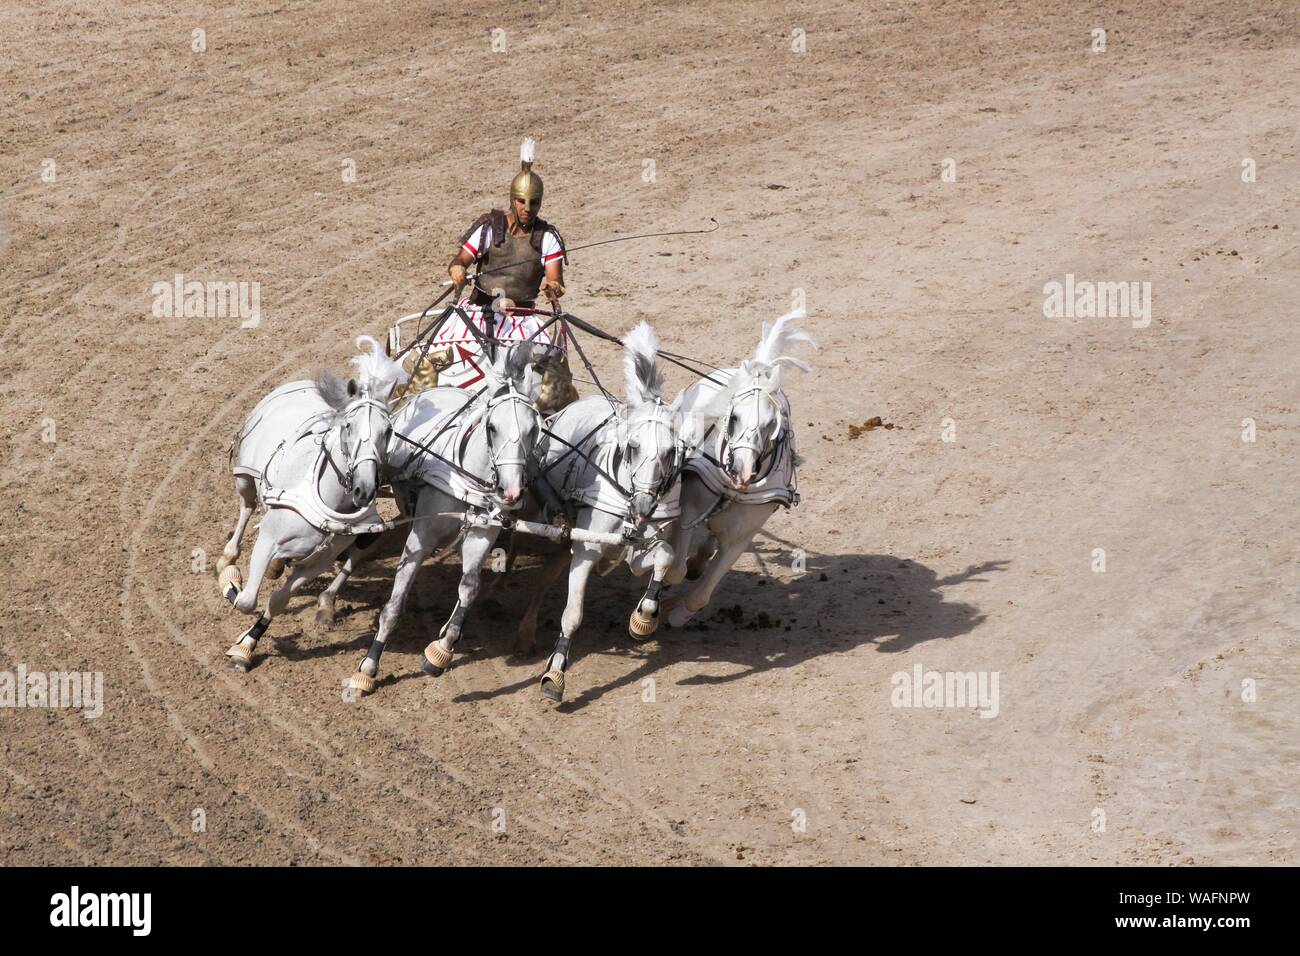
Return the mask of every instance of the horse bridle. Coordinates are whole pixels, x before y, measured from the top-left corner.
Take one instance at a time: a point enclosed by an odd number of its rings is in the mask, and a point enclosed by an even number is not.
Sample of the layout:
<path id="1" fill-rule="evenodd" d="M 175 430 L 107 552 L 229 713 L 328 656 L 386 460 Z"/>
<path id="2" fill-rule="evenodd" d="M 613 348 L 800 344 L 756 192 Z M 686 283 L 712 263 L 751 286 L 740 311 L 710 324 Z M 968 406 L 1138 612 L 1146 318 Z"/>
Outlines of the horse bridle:
<path id="1" fill-rule="evenodd" d="M 535 410 L 534 402 L 516 390 L 513 383 L 509 383 L 500 391 L 488 400 L 479 419 L 483 424 L 491 474 L 491 487 L 495 489 L 499 484 L 499 467 L 507 465 L 517 465 L 525 467 L 529 464 L 529 457 L 503 458 L 498 450 L 493 446 L 491 414 L 502 405 L 508 403 L 512 406 L 514 431 L 508 441 L 522 445 L 523 430 L 519 417 L 520 405 Z"/>
<path id="2" fill-rule="evenodd" d="M 754 453 L 756 476 L 762 473 L 762 465 L 765 455 L 775 462 L 776 451 L 785 426 L 784 410 L 771 392 L 762 383 L 755 383 L 737 392 L 732 398 L 727 410 L 727 426 L 719 430 L 717 454 L 717 462 L 730 476 L 735 450 L 749 450 Z M 737 405 L 751 394 L 755 399 L 755 409 L 754 424 L 747 427 L 734 439 L 730 436 L 730 420 Z M 775 413 L 775 425 L 769 442 L 762 441 L 761 415 L 757 414 L 759 401 L 764 398 L 770 402 Z"/>
<path id="3" fill-rule="evenodd" d="M 625 461 L 629 460 L 627 445 L 631 440 L 633 432 L 649 427 L 666 427 L 674 437 L 674 459 L 672 465 L 658 481 L 639 479 L 638 473 L 648 465 L 653 467 L 658 461 L 658 456 L 645 458 L 629 471 L 630 492 L 627 496 L 628 513 L 631 518 L 634 497 L 638 494 L 646 494 L 651 496 L 655 507 L 671 489 L 685 462 L 685 445 L 675 433 L 672 418 L 672 409 L 660 398 L 656 398 L 651 414 L 632 426 L 625 421 L 620 423 L 619 451 Z M 616 462 L 615 473 L 619 470 Z"/>
<path id="4" fill-rule="evenodd" d="M 380 410 L 386 417 L 390 414 L 387 404 L 377 399 L 363 395 L 352 401 L 340 414 L 339 447 L 342 454 L 344 467 L 340 468 L 329 451 L 327 434 L 322 446 L 326 459 L 339 476 L 349 494 L 353 492 L 355 471 L 360 465 L 372 461 L 382 470 L 383 460 L 381 449 L 388 443 L 376 441 L 370 426 L 370 416 L 364 416 L 365 427 L 356 429 L 356 439 L 351 438 L 354 429 L 353 418 L 359 410 L 372 408 Z M 361 449 L 369 442 L 369 450 L 363 454 Z"/>

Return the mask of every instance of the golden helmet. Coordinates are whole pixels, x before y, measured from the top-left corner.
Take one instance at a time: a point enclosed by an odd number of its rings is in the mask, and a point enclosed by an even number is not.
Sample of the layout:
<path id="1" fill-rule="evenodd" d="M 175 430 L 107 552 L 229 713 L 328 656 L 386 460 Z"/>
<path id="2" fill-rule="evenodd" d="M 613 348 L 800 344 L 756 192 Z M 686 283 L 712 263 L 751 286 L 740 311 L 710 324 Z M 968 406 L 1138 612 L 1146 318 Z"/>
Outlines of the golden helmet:
<path id="1" fill-rule="evenodd" d="M 521 145 L 520 153 L 521 171 L 512 179 L 510 195 L 512 209 L 515 199 L 523 199 L 535 217 L 541 205 L 543 193 L 543 182 L 540 176 L 531 169 L 535 156 L 535 141 L 531 138 L 525 138 Z"/>

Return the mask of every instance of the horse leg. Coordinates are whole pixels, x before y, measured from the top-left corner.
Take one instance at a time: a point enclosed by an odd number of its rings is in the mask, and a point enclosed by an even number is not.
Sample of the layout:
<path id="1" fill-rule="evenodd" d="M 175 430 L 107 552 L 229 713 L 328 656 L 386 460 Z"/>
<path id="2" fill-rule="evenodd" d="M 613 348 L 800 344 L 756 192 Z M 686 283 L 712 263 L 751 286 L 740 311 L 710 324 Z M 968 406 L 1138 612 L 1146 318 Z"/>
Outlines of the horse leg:
<path id="1" fill-rule="evenodd" d="M 698 580 L 704 572 L 709 562 L 717 553 L 720 546 L 717 537 L 710 533 L 705 533 L 694 553 L 689 556 L 687 561 L 685 578 L 693 582 Z"/>
<path id="2" fill-rule="evenodd" d="M 342 535 L 333 537 L 305 560 L 295 565 L 294 569 L 284 583 L 272 593 L 268 600 L 265 614 L 269 619 L 284 612 L 291 596 L 305 583 L 313 579 L 325 571 L 336 558 L 340 554 L 351 544 L 351 536 Z"/>
<path id="3" fill-rule="evenodd" d="M 276 548 L 276 541 L 264 522 L 253 549 L 249 567 L 249 579 L 232 599 L 232 604 L 242 613 L 248 614 L 255 613 L 258 594 L 268 565 Z M 246 672 L 250 667 L 257 642 L 269 626 L 271 619 L 261 612 L 255 622 L 246 629 L 226 652 L 231 670 Z"/>
<path id="4" fill-rule="evenodd" d="M 263 521 L 250 558 L 249 579 L 239 591 L 232 602 L 237 611 L 247 614 L 256 613 L 258 594 L 268 567 L 273 560 L 287 558 L 310 553 L 324 541 L 324 537 L 295 513 L 287 509 L 272 509 Z M 245 672 L 249 669 L 257 642 L 269 626 L 271 617 L 263 611 L 255 621 L 226 652 L 232 669 Z"/>
<path id="5" fill-rule="evenodd" d="M 565 549 L 547 557 L 541 572 L 541 577 L 530 597 L 529 603 L 519 624 L 513 653 L 519 656 L 531 654 L 534 650 L 538 615 L 546 594 L 553 585 L 570 561 L 570 552 Z"/>
<path id="6" fill-rule="evenodd" d="M 361 564 L 370 559 L 377 547 L 382 535 L 359 535 L 351 547 L 345 552 L 346 558 L 341 568 L 331 583 L 319 596 L 316 617 L 317 625 L 332 626 L 335 622 L 335 601 L 343 586 Z"/>
<path id="7" fill-rule="evenodd" d="M 496 527 L 472 527 L 467 531 L 462 547 L 462 576 L 458 590 L 458 600 L 449 618 L 442 628 L 438 639 L 426 647 L 421 664 L 422 670 L 429 676 L 440 676 L 451 663 L 455 645 L 461 636 L 464 620 L 478 593 L 483 563 L 492 549 L 500 529 Z"/>
<path id="8" fill-rule="evenodd" d="M 779 506 L 774 504 L 748 505 L 734 504 L 710 523 L 710 528 L 717 536 L 719 543 L 718 551 L 709 561 L 698 581 L 686 593 L 684 600 L 675 601 L 667 609 L 670 626 L 683 627 L 695 613 L 707 606 L 716 587 L 738 559 L 749 547 L 753 538 Z"/>
<path id="9" fill-rule="evenodd" d="M 377 632 L 370 649 L 348 681 L 347 689 L 353 692 L 347 699 L 374 692 L 381 658 L 392 629 L 400 617 L 410 590 L 425 559 L 436 550 L 453 540 L 461 526 L 460 516 L 422 519 L 421 515 L 431 515 L 453 509 L 440 507 L 440 503 L 449 497 L 429 486 L 422 488 L 415 513 L 418 519 L 412 523 L 395 575 L 392 593 L 381 612 Z"/>
<path id="10" fill-rule="evenodd" d="M 494 596 L 512 572 L 517 555 L 516 536 L 512 533 L 509 537 L 509 543 L 505 551 L 504 560 L 504 566 L 502 570 L 493 574 L 482 588 L 479 596 Z"/>
<path id="11" fill-rule="evenodd" d="M 558 703 L 563 697 L 565 674 L 571 658 L 571 641 L 583 618 L 585 591 L 591 573 L 607 547 L 596 543 L 572 541 L 571 548 L 568 595 L 561 623 L 561 634 L 548 661 L 547 670 L 542 676 L 540 689 L 543 696 Z M 579 511 L 576 527 L 599 532 L 614 533 L 622 526 L 622 518 L 588 508 Z"/>
<path id="12" fill-rule="evenodd" d="M 242 578 L 237 563 L 241 550 L 241 541 L 256 504 L 256 489 L 253 480 L 245 475 L 236 475 L 234 479 L 235 489 L 240 498 L 240 511 L 235 530 L 225 546 L 217 562 L 218 585 L 223 596 L 233 603 L 242 585 Z"/>
<path id="13" fill-rule="evenodd" d="M 670 586 L 680 584 L 685 578 L 690 545 L 694 537 L 694 529 L 688 527 L 687 516 L 683 513 L 676 523 L 675 532 L 673 536 L 673 560 L 665 576 L 665 583 Z"/>
<path id="14" fill-rule="evenodd" d="M 674 560 L 664 581 L 671 586 L 678 585 L 689 576 L 698 577 L 699 567 L 691 576 L 689 563 L 696 554 L 692 547 L 703 537 L 700 526 L 718 500 L 718 496 L 709 490 L 697 476 L 689 472 L 682 476 L 680 504 L 681 511 L 676 523 L 676 532 L 673 539 Z"/>
<path id="15" fill-rule="evenodd" d="M 664 579 L 675 560 L 674 551 L 665 541 L 660 541 L 653 547 L 653 573 L 645 593 L 634 609 L 629 619 L 629 634 L 634 640 L 641 641 L 647 640 L 657 629 L 659 623 L 660 595 L 664 583 Z"/>

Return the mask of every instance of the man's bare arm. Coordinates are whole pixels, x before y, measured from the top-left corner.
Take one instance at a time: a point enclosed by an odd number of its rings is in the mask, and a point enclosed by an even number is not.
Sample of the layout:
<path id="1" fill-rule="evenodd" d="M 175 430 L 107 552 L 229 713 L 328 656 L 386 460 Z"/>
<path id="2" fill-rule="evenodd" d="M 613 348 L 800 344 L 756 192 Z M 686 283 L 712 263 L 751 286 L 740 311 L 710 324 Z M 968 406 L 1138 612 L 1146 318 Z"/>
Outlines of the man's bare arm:
<path id="1" fill-rule="evenodd" d="M 558 258 L 545 265 L 545 277 L 541 285 L 540 291 L 552 302 L 556 302 L 566 291 L 563 282 L 563 273 L 562 260 Z"/>
<path id="2" fill-rule="evenodd" d="M 473 255 L 466 249 L 462 247 L 448 265 L 448 273 L 458 291 L 466 280 L 467 267 L 475 261 Z"/>

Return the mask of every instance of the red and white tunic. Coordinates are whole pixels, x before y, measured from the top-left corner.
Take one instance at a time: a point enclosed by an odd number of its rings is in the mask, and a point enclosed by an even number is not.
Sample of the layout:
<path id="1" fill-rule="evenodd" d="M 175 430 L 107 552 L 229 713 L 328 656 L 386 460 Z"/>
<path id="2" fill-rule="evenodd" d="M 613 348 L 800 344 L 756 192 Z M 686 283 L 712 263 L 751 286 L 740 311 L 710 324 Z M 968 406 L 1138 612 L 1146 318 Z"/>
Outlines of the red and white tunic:
<path id="1" fill-rule="evenodd" d="M 453 364 L 439 373 L 439 385 L 453 385 L 464 388 L 476 386 L 483 379 L 481 345 L 458 315 L 452 314 L 432 340 L 431 348 L 436 350 L 449 346 L 454 349 Z M 506 342 L 526 340 L 548 322 L 551 313 L 549 309 L 518 309 L 502 315 L 493 315 L 493 333 L 498 340 Z M 483 251 L 491 247 L 495 237 L 492 225 L 488 221 L 466 237 L 462 247 L 479 262 L 483 256 Z M 480 332 L 487 333 L 486 307 L 471 304 L 472 289 L 458 303 L 460 310 Z M 540 260 L 543 265 L 563 258 L 565 250 L 554 230 L 548 229 L 543 236 Z M 537 335 L 534 341 L 545 344 L 557 344 L 568 350 L 562 329 L 555 323 Z"/>

